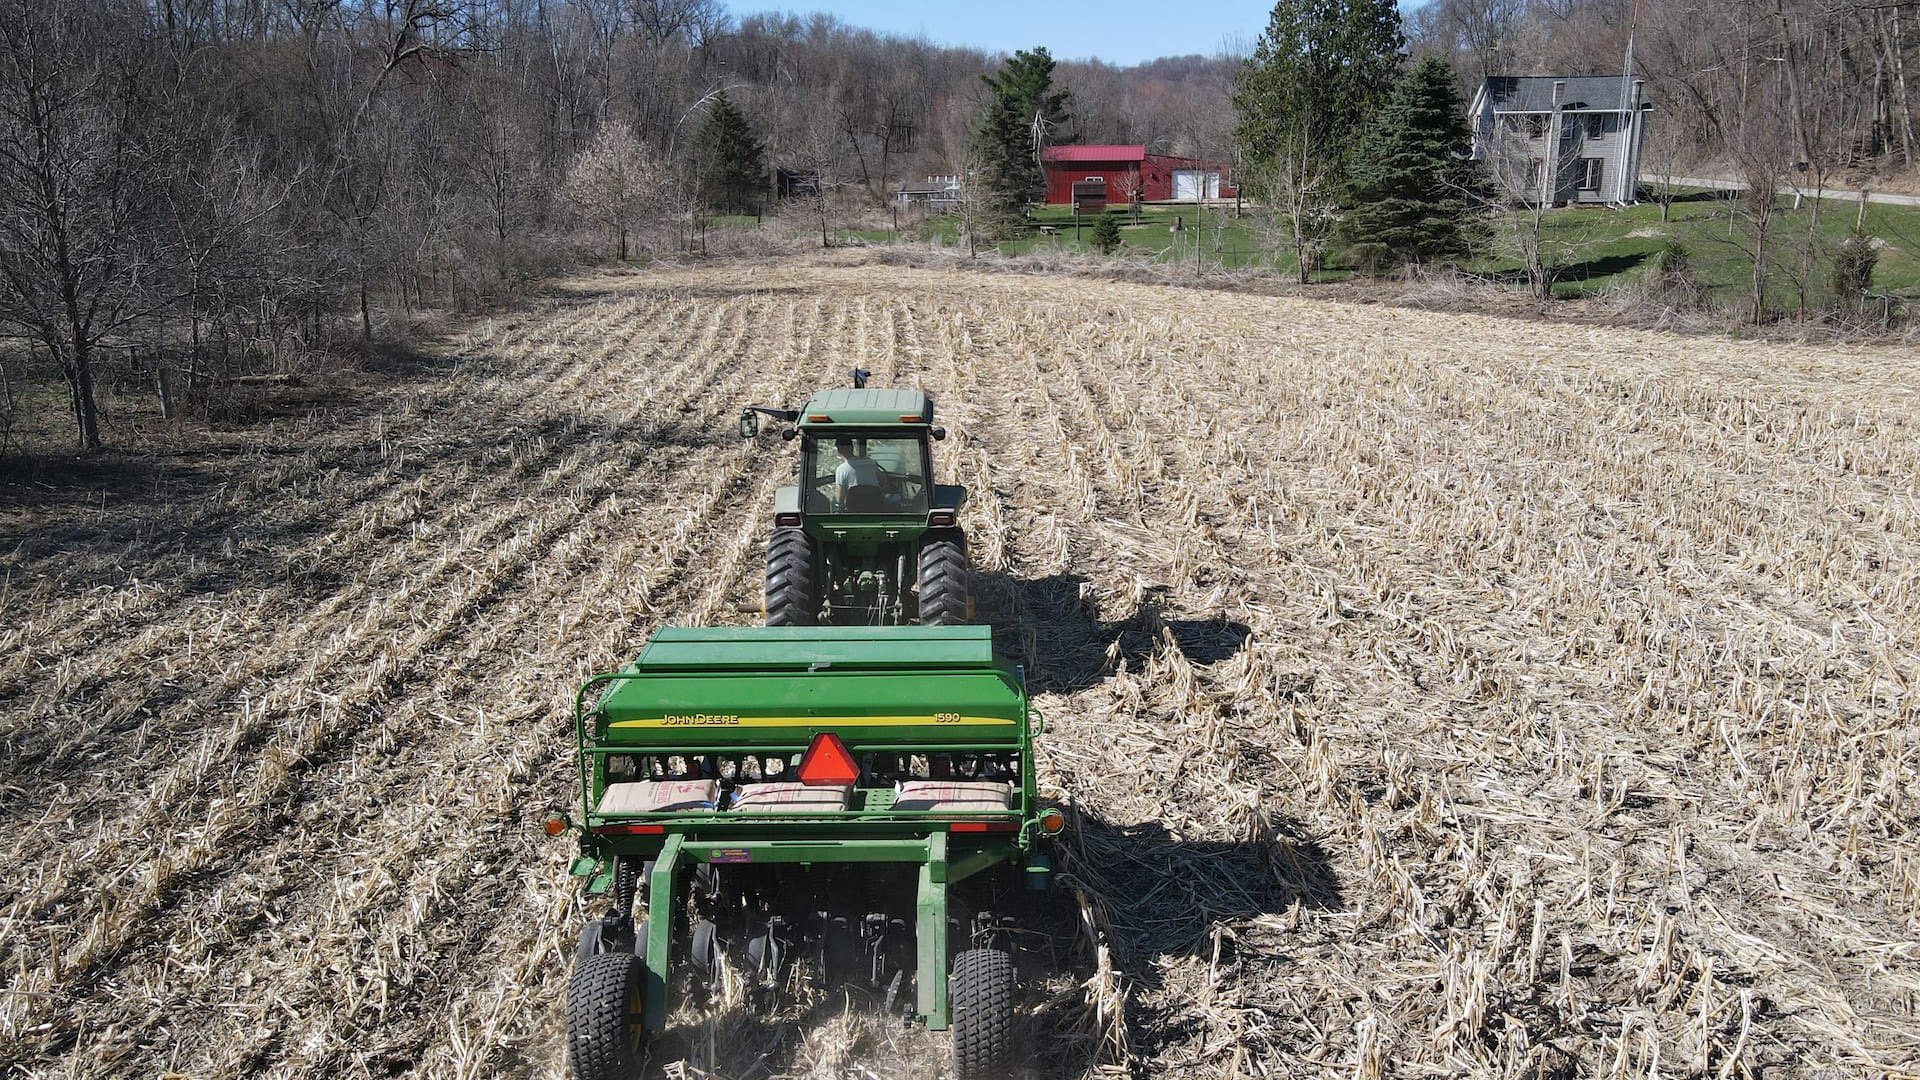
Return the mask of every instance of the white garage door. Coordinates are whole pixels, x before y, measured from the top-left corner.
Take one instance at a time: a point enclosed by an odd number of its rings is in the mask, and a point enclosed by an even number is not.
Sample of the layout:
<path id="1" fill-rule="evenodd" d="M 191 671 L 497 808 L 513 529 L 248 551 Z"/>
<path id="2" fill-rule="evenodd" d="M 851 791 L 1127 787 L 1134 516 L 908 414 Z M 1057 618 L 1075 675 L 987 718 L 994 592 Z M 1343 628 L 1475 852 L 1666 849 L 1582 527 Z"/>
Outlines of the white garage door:
<path id="1" fill-rule="evenodd" d="M 1219 198 L 1219 173 L 1202 170 L 1174 170 L 1172 174 L 1173 183 L 1172 192 L 1174 200 L 1194 201 L 1203 198 Z"/>

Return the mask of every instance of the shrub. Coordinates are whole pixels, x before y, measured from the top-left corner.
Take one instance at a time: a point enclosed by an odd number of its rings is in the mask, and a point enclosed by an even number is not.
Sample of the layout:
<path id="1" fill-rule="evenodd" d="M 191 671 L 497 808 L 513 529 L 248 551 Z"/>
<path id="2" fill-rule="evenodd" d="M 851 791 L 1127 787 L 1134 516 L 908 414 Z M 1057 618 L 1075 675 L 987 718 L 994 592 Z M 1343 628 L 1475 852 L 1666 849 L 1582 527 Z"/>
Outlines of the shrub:
<path id="1" fill-rule="evenodd" d="M 1653 275 L 1656 280 L 1663 282 L 1675 282 L 1690 281 L 1692 277 L 1690 256 L 1685 246 L 1676 239 L 1669 238 L 1655 254 L 1653 266 Z"/>
<path id="2" fill-rule="evenodd" d="M 1871 237 L 1856 227 L 1839 246 L 1834 255 L 1830 284 L 1835 300 L 1841 308 L 1850 309 L 1858 307 L 1864 295 L 1871 287 L 1873 274 L 1878 256 Z"/>
<path id="3" fill-rule="evenodd" d="M 1092 231 L 1092 243 L 1103 254 L 1111 254 L 1119 248 L 1122 242 L 1119 222 L 1113 215 L 1102 214 L 1098 219 Z"/>

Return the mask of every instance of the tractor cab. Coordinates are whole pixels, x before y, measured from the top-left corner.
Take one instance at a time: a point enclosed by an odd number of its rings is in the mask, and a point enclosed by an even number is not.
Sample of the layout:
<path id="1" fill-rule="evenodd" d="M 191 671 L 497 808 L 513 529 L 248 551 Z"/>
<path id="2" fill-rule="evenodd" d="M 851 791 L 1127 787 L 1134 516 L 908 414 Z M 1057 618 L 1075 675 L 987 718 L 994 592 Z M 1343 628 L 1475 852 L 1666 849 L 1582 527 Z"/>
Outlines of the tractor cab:
<path id="1" fill-rule="evenodd" d="M 924 433 L 905 435 L 890 429 L 862 430 L 842 430 L 819 436 L 803 432 L 800 501 L 803 513 L 924 515 L 929 507 L 930 454 Z"/>

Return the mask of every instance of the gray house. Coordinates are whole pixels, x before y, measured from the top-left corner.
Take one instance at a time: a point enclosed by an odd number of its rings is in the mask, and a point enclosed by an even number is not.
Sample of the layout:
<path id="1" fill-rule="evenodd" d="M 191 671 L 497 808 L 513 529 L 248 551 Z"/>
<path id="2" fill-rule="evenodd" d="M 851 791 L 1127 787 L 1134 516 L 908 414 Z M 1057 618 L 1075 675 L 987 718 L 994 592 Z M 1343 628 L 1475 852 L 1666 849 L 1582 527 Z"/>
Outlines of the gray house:
<path id="1" fill-rule="evenodd" d="M 1643 80 L 1611 76 L 1490 76 L 1483 81 L 1470 103 L 1469 120 L 1474 139 L 1473 157 L 1487 162 L 1498 183 L 1519 202 L 1555 205 L 1574 203 L 1625 205 L 1635 201 L 1647 112 Z"/>
<path id="2" fill-rule="evenodd" d="M 923 181 L 903 183 L 896 191 L 896 202 L 902 208 L 925 207 L 937 213 L 952 210 L 959 204 L 962 192 L 962 185 L 959 175 L 945 176 L 929 176 Z"/>

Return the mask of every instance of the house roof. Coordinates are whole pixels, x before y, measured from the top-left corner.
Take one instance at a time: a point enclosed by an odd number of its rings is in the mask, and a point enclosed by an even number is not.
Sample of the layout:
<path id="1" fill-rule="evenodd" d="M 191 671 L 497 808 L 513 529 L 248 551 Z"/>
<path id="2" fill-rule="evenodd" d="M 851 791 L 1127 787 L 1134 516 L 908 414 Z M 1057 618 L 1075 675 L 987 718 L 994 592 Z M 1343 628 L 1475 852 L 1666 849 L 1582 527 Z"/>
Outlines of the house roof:
<path id="1" fill-rule="evenodd" d="M 1496 112 L 1548 112 L 1553 109 L 1552 90 L 1555 82 L 1566 83 L 1561 107 L 1573 110 L 1621 110 L 1626 96 L 1621 75 L 1601 75 L 1597 76 L 1488 76 L 1484 84 Z"/>
<path id="2" fill-rule="evenodd" d="M 1142 162 L 1146 157 L 1144 145 L 1066 145 L 1045 147 L 1042 151 L 1042 160 L 1046 162 L 1081 163 L 1096 162 Z"/>

